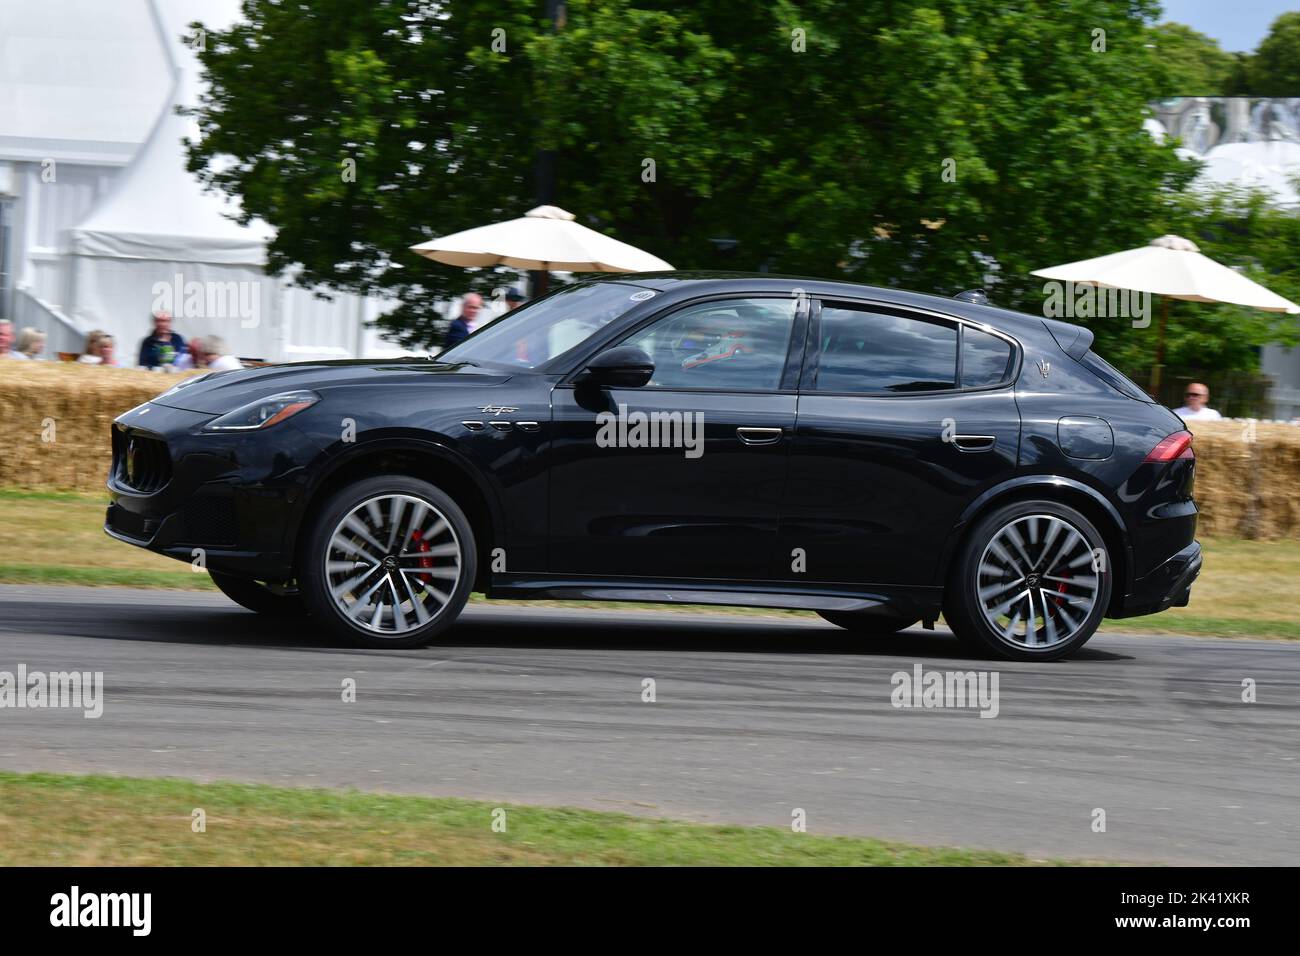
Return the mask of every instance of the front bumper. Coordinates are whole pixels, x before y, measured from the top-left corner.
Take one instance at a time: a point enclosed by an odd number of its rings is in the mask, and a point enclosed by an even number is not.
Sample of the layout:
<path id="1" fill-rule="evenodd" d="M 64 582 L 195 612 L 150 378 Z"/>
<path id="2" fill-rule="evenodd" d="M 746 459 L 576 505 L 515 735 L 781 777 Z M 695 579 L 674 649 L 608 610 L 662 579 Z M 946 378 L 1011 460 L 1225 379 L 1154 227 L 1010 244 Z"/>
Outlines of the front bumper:
<path id="1" fill-rule="evenodd" d="M 114 424 L 114 457 L 107 484 L 111 499 L 103 528 L 112 538 L 187 562 L 202 558 L 203 568 L 268 579 L 288 578 L 292 573 L 292 558 L 286 546 L 288 515 L 307 482 L 305 465 L 315 459 L 320 449 L 288 421 L 274 427 L 274 433 L 209 434 L 201 430 L 215 415 L 147 404 L 122 415 Z"/>
<path id="2" fill-rule="evenodd" d="M 1157 613 L 1172 607 L 1187 606 L 1190 600 L 1190 589 L 1200 572 L 1203 564 L 1202 551 L 1199 542 L 1194 541 L 1136 582 L 1131 591 L 1127 594 L 1119 611 L 1109 616 L 1120 618 Z"/>

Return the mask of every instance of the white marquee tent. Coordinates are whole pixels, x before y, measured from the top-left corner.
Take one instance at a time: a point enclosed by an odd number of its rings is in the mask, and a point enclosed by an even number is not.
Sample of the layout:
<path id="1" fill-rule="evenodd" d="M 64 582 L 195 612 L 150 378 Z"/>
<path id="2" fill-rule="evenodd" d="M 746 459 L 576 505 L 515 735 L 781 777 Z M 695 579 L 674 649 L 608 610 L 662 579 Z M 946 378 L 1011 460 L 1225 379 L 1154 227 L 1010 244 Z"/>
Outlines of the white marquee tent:
<path id="1" fill-rule="evenodd" d="M 122 27 L 104 22 L 99 0 L 42 0 L 41 4 L 4 15 L 22 50 L 32 45 L 83 42 L 106 86 L 124 97 L 117 105 L 90 92 L 93 83 L 73 83 L 84 70 L 63 54 L 63 73 L 42 78 L 0 75 L 0 111 L 8 101 L 40 104 L 12 114 L 28 117 L 25 140 L 0 145 L 0 160 L 26 161 L 27 224 L 20 234 L 52 233 L 29 258 L 26 310 L 18 316 L 20 324 L 35 324 L 51 333 L 50 350 L 77 350 L 89 329 L 104 329 L 117 337 L 119 358 L 130 363 L 157 307 L 172 312 L 182 335 L 219 335 L 238 356 L 278 360 L 399 353 L 363 324 L 391 306 L 380 299 L 341 295 L 328 301 L 263 272 L 271 229 L 259 220 L 243 227 L 231 218 L 238 210 L 188 172 L 183 139 L 197 137 L 197 125 L 175 109 L 196 104 L 203 83 L 188 24 L 197 20 L 210 29 L 225 28 L 239 16 L 239 0 L 115 0 L 113 7 Z M 43 187 L 34 156 L 58 155 L 58 183 Z M 122 37 L 96 48 L 94 31 Z M 154 117 L 146 137 L 141 142 L 140 116 Z M 52 231 L 51 217 L 63 223 Z"/>
<path id="2" fill-rule="evenodd" d="M 171 108 L 162 110 L 147 141 L 105 198 L 65 236 L 70 291 L 68 312 L 81 328 L 105 328 L 129 323 L 133 335 L 119 337 L 124 343 L 139 337 L 151 311 L 161 307 L 175 315 L 178 328 L 190 333 L 222 335 L 236 354 L 267 358 L 277 353 L 279 283 L 264 273 L 265 243 L 272 233 L 261 223 L 243 227 L 228 217 L 238 210 L 213 192 L 204 192 L 197 178 L 185 169 L 183 138 L 197 138 L 197 125 Z M 236 0 L 159 0 L 157 7 L 164 46 L 171 54 L 175 79 L 167 101 L 174 106 L 192 107 L 197 100 L 198 60 L 183 42 L 187 20 L 197 19 L 214 28 L 226 27 L 239 12 Z"/>

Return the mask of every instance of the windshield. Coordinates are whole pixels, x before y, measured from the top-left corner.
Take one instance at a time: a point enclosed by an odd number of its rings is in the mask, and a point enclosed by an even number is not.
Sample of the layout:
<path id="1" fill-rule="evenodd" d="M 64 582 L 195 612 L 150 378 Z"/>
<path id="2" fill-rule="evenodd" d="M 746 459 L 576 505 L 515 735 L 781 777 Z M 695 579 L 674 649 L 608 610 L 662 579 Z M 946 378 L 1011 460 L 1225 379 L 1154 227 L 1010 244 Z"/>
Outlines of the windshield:
<path id="1" fill-rule="evenodd" d="M 654 293 L 634 286 L 607 281 L 570 286 L 533 303 L 510 312 L 479 330 L 469 338 L 438 356 L 440 362 L 469 362 L 477 364 L 497 364 L 525 368 L 537 368 L 586 340 L 594 333 Z"/>

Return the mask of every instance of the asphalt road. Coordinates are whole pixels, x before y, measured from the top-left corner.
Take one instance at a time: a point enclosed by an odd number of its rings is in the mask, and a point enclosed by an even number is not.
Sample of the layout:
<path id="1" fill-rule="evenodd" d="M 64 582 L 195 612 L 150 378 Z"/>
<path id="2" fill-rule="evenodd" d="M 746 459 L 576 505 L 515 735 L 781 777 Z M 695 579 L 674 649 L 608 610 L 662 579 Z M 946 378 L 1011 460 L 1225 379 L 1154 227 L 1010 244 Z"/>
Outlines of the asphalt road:
<path id="1" fill-rule="evenodd" d="M 493 801 L 569 805 L 695 820 L 788 826 L 795 807 L 806 812 L 808 831 L 1020 851 L 1039 856 L 1179 863 L 1295 864 L 1300 856 L 1300 645 L 1290 642 L 1101 635 L 1071 661 L 1050 664 L 972 662 L 947 633 L 916 631 L 885 640 L 859 639 L 819 621 L 759 617 L 473 606 L 445 644 L 415 651 L 364 651 L 337 646 L 306 623 L 285 625 L 245 612 L 217 594 L 0 585 L 0 671 L 104 671 L 104 714 L 96 721 L 69 710 L 0 709 L 0 768 L 161 775 L 475 797 Z M 919 665 L 928 670 L 996 669 L 999 679 L 999 716 L 982 719 L 974 709 L 899 709 L 891 705 L 892 675 Z M 1245 678 L 1256 681 L 1257 702 L 1240 700 Z M 341 701 L 345 678 L 356 680 L 356 702 Z M 655 680 L 656 702 L 641 701 L 645 678 Z M 1106 832 L 1093 832 L 1094 809 L 1106 810 Z"/>

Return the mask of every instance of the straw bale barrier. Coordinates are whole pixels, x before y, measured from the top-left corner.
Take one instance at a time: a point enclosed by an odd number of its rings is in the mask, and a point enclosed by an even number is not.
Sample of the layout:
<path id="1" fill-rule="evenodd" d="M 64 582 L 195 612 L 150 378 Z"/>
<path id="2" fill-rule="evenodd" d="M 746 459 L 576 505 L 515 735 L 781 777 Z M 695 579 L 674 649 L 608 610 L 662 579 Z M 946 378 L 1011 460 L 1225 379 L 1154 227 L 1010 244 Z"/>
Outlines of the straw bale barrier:
<path id="1" fill-rule="evenodd" d="M 29 489 L 103 491 L 111 456 L 111 422 L 121 413 L 160 394 L 180 380 L 180 375 L 61 362 L 28 362 L 0 358 L 0 487 Z"/>
<path id="2" fill-rule="evenodd" d="M 111 456 L 110 423 L 123 412 L 154 397 L 180 380 L 174 375 L 64 363 L 0 360 L 0 487 L 52 490 L 102 491 Z M 1201 511 L 1199 534 L 1259 538 L 1300 537 L 1300 427 L 1290 425 L 1226 421 L 1190 423 L 1197 457 L 1197 500 Z"/>

